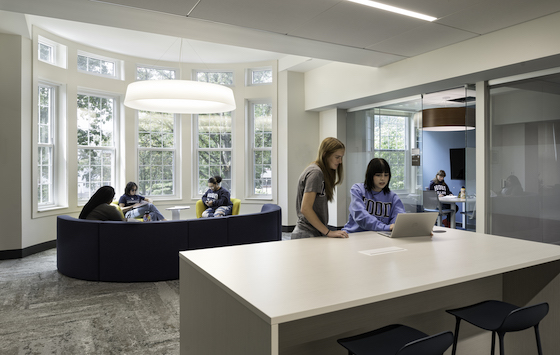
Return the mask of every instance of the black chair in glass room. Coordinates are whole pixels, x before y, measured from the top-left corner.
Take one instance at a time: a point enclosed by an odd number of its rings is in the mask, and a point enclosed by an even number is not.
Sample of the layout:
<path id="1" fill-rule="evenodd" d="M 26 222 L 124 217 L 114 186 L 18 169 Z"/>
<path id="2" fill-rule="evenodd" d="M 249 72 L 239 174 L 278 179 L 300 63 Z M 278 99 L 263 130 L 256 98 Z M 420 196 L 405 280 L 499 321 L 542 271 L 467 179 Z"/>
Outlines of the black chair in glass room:
<path id="1" fill-rule="evenodd" d="M 337 340 L 339 344 L 347 349 L 349 355 L 362 355 L 366 354 L 385 355 L 442 355 L 451 345 L 453 341 L 453 334 L 449 331 L 440 333 L 430 336 L 416 329 L 404 325 L 394 324 L 358 335 L 340 339 Z"/>
<path id="2" fill-rule="evenodd" d="M 442 216 L 447 216 L 448 220 L 450 220 L 451 216 L 454 211 L 450 209 L 442 209 L 442 205 L 439 201 L 436 191 L 432 190 L 424 190 L 423 193 L 423 208 L 425 212 L 438 212 L 437 226 L 442 226 Z"/>
<path id="3" fill-rule="evenodd" d="M 539 322 L 547 315 L 549 308 L 548 303 L 541 303 L 524 307 L 519 307 L 502 301 L 490 300 L 472 305 L 446 311 L 456 317 L 456 324 L 452 355 L 456 354 L 460 322 L 464 320 L 478 327 L 492 332 L 492 343 L 491 354 L 494 355 L 495 343 L 495 336 L 498 335 L 500 347 L 500 355 L 504 355 L 504 337 L 506 333 L 524 330 L 533 327 L 535 332 L 538 354 L 542 355 L 542 350 L 539 331 Z"/>

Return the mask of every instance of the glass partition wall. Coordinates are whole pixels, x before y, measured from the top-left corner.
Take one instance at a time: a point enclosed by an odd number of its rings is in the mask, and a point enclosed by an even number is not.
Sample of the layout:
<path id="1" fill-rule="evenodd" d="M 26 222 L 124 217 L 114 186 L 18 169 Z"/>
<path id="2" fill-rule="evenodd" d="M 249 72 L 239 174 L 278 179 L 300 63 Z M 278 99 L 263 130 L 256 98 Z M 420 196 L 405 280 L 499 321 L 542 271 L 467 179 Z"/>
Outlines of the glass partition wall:
<path id="1" fill-rule="evenodd" d="M 469 197 L 466 203 L 458 203 L 458 212 L 456 216 L 456 228 L 475 229 L 476 215 L 474 208 L 475 195 L 474 126 L 474 107 L 475 101 L 473 87 L 460 88 L 387 102 L 372 106 L 349 110 L 347 118 L 347 144 L 345 170 L 347 190 L 355 183 L 364 181 L 366 166 L 373 157 L 384 157 L 391 166 L 392 176 L 390 188 L 400 196 L 407 212 L 423 212 L 423 192 L 427 189 L 439 170 L 445 170 L 447 175 L 445 179 L 453 194 L 458 195 L 462 186 L 466 188 Z M 440 108 L 452 108 L 454 117 L 444 119 L 438 128 L 425 126 L 424 113 L 448 113 Z M 451 120 L 455 120 L 455 126 L 451 126 Z M 348 195 L 347 207 L 351 201 Z"/>
<path id="2" fill-rule="evenodd" d="M 443 170 L 447 174 L 444 179 L 453 195 L 458 196 L 464 187 L 467 199 L 444 207 L 457 208 L 456 218 L 456 227 L 468 230 L 476 230 L 476 165 L 475 154 L 476 144 L 475 109 L 476 101 L 474 85 L 467 85 L 463 87 L 423 95 L 423 123 L 422 127 L 424 160 L 423 168 L 424 176 L 424 189 L 428 188 L 432 179 L 436 179 L 436 175 L 439 170 Z"/>
<path id="3" fill-rule="evenodd" d="M 560 165 L 559 161 L 560 135 L 560 74 L 521 79 L 505 79 L 498 83 L 490 82 L 490 128 L 489 187 L 489 209 L 487 213 L 489 224 L 489 233 L 535 241 L 560 244 Z"/>
<path id="4" fill-rule="evenodd" d="M 349 112 L 347 119 L 347 142 L 345 172 L 348 190 L 355 183 L 364 182 L 366 169 L 370 159 L 378 157 L 383 158 L 390 164 L 392 177 L 389 188 L 393 191 L 398 193 L 405 206 L 407 212 L 415 212 L 419 210 L 418 190 L 422 172 L 419 165 L 421 153 L 421 135 L 418 131 L 418 116 L 421 111 L 421 96 L 401 102 L 387 104 L 377 107 L 367 108 Z M 347 207 L 350 202 L 350 195 L 348 195 Z"/>

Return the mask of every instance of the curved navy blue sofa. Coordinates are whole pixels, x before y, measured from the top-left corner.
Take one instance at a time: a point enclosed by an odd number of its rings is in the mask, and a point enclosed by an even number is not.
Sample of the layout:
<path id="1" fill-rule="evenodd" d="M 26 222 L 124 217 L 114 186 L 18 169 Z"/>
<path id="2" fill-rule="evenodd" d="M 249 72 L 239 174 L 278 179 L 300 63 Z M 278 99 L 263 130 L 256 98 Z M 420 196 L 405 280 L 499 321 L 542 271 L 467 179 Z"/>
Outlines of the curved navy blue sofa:
<path id="1" fill-rule="evenodd" d="M 281 240 L 281 208 L 274 204 L 265 204 L 259 213 L 229 216 L 218 218 L 138 223 L 110 221 L 95 221 L 78 219 L 65 215 L 57 216 L 57 269 L 64 275 L 79 279 L 94 281 L 129 282 L 143 282 L 179 279 L 179 251 Z"/>

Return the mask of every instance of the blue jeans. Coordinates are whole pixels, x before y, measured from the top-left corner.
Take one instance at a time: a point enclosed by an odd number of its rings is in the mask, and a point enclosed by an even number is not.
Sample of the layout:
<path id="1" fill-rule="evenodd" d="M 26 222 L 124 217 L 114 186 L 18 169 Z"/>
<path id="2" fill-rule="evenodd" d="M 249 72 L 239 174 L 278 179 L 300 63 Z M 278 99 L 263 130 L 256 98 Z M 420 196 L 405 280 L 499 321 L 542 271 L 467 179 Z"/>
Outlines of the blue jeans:
<path id="1" fill-rule="evenodd" d="M 154 205 L 150 203 L 147 204 L 142 206 L 138 208 L 133 209 L 127 212 L 125 215 L 126 218 L 134 218 L 143 217 L 146 211 L 148 211 L 150 215 L 152 221 L 157 221 L 166 219 L 164 217 Z"/>
<path id="2" fill-rule="evenodd" d="M 221 206 L 217 208 L 210 207 L 205 210 L 202 214 L 203 219 L 204 218 L 211 217 L 220 217 L 233 214 L 232 213 L 232 206 Z"/>

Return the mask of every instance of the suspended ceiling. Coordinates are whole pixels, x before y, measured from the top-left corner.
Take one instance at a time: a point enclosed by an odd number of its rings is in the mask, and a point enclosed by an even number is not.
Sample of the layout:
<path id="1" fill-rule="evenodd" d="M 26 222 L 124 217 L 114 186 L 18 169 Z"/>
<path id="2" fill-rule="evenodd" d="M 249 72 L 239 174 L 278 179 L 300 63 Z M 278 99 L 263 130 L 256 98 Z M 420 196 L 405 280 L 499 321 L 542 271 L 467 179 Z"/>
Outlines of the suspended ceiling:
<path id="1" fill-rule="evenodd" d="M 34 24 L 63 37 L 107 50 L 147 58 L 176 61 L 180 56 L 183 61 L 213 63 L 247 62 L 283 58 L 289 55 L 303 57 L 300 68 L 304 71 L 330 61 L 337 61 L 379 67 L 456 43 L 560 11 L 560 0 L 449 0 L 445 1 L 423 0 L 388 0 L 384 3 L 437 17 L 434 22 L 427 22 L 340 0 L 136 0 L 110 0 L 103 2 L 88 0 L 1 0 L 0 5 L 0 31 L 20 34 Z M 17 14 L 25 16 L 26 26 L 19 24 Z M 183 53 L 179 54 L 182 37 Z"/>

